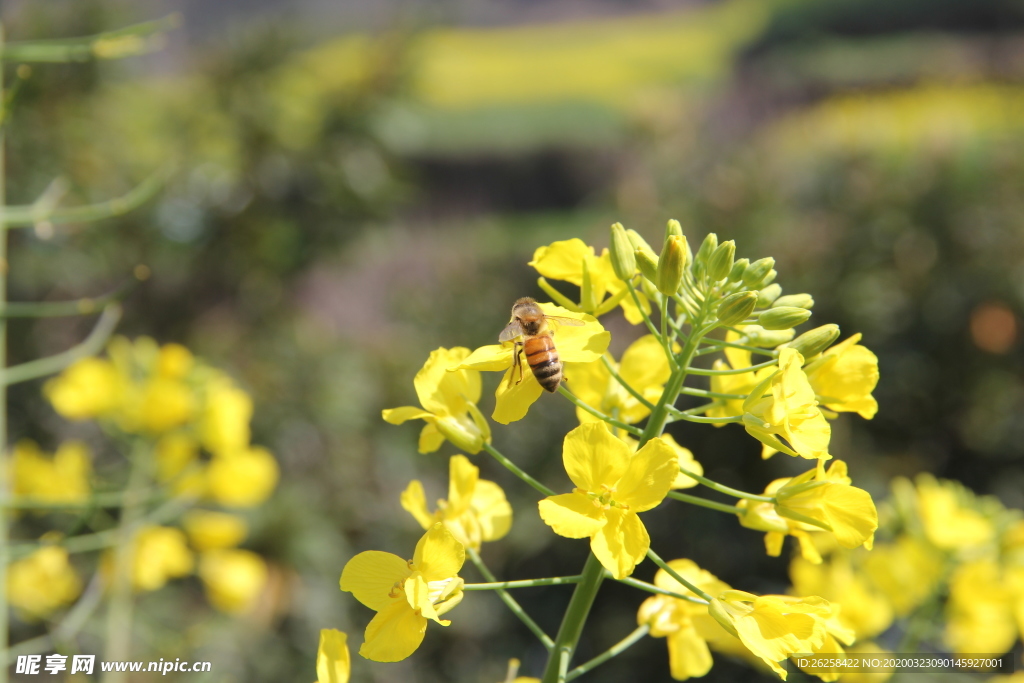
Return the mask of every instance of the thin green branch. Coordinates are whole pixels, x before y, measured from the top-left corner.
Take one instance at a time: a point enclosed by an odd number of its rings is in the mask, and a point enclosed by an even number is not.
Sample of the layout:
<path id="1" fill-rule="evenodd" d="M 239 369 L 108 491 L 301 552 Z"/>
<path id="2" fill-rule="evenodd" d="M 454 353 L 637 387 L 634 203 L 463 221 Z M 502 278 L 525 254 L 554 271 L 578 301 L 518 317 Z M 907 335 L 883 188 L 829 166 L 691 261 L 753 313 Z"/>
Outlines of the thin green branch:
<path id="1" fill-rule="evenodd" d="M 0 499 L 0 507 L 11 509 L 40 510 L 67 510 L 97 508 L 111 508 L 123 506 L 124 492 L 118 491 L 94 494 L 82 500 L 66 501 L 56 501 L 33 498 L 29 496 L 14 496 L 4 499 Z M 156 498 L 155 490 L 153 497 Z"/>
<path id="2" fill-rule="evenodd" d="M 771 367 L 777 364 L 777 360 L 772 360 L 762 363 L 738 369 L 714 370 L 690 367 L 687 371 L 691 374 L 705 376 L 730 375 L 743 374 L 756 371 L 764 368 Z"/>
<path id="3" fill-rule="evenodd" d="M 706 339 L 705 342 L 715 348 L 705 348 L 698 351 L 694 356 L 700 356 L 716 352 L 721 350 L 725 347 L 735 348 L 774 358 L 776 357 L 776 353 L 768 349 L 715 339 Z"/>
<path id="4" fill-rule="evenodd" d="M 123 312 L 119 304 L 111 303 L 106 306 L 91 332 L 83 342 L 63 352 L 44 358 L 38 359 L 0 370 L 0 385 L 7 386 L 57 373 L 69 366 L 79 359 L 94 355 L 102 349 L 113 332 Z"/>
<path id="5" fill-rule="evenodd" d="M 742 514 L 744 511 L 737 507 L 674 491 L 670 491 L 666 496 L 674 499 L 726 513 L 731 514 Z"/>
<path id="6" fill-rule="evenodd" d="M 602 355 L 602 360 L 612 377 L 630 394 L 649 410 L 653 410 L 654 404 L 646 399 L 634 388 L 623 379 L 609 359 L 607 354 Z"/>
<path id="7" fill-rule="evenodd" d="M 720 484 L 703 476 L 690 471 L 680 465 L 680 472 L 707 487 L 724 494 L 735 497 L 762 502 L 776 503 L 775 498 L 762 495 L 752 494 Z"/>
<path id="8" fill-rule="evenodd" d="M 14 206 L 7 207 L 3 220 L 8 227 L 30 227 L 45 223 L 52 225 L 87 222 L 93 222 L 125 214 L 140 206 L 156 195 L 170 174 L 170 166 L 162 168 L 124 195 L 102 202 L 67 208 L 57 208 L 50 206 L 50 202 L 37 202 L 30 205 Z"/>
<path id="9" fill-rule="evenodd" d="M 559 385 L 558 392 L 566 397 L 577 406 L 601 420 L 613 426 L 626 431 L 638 437 L 642 434 L 642 430 L 638 428 L 615 419 L 590 406 L 574 395 L 563 386 Z"/>
<path id="10" fill-rule="evenodd" d="M 629 635 L 603 653 L 574 669 L 566 675 L 565 680 L 570 681 L 588 672 L 624 651 L 641 639 L 649 632 L 650 628 L 648 624 L 644 624 L 639 626 Z"/>
<path id="11" fill-rule="evenodd" d="M 621 583 L 651 593 L 664 595 L 696 604 L 707 605 L 707 601 L 701 599 L 692 595 L 688 595 L 661 588 L 653 584 L 635 579 L 631 577 L 627 577 L 622 579 L 616 579 Z"/>
<path id="12" fill-rule="evenodd" d="M 723 424 L 738 423 L 742 422 L 742 416 L 738 415 L 722 417 L 709 417 L 693 415 L 680 410 L 675 416 L 677 420 L 699 423 L 716 424 Z"/>
<path id="13" fill-rule="evenodd" d="M 173 14 L 161 19 L 136 24 L 116 30 L 83 37 L 17 42 L 8 43 L 0 57 L 5 62 L 59 63 L 97 59 L 112 59 L 142 54 L 161 48 L 163 43 L 153 38 L 180 25 L 180 15 Z"/>
<path id="14" fill-rule="evenodd" d="M 632 297 L 649 331 L 659 342 L 662 346 L 673 372 L 677 370 L 678 364 L 665 336 L 659 333 L 653 322 L 644 309 L 634 286 L 632 282 L 626 282 L 627 286 Z"/>
<path id="15" fill-rule="evenodd" d="M 723 393 L 687 387 L 683 387 L 680 393 L 686 395 L 709 398 L 719 398 L 729 400 L 742 400 L 748 398 L 748 395 L 744 394 Z"/>
<path id="16" fill-rule="evenodd" d="M 685 410 L 681 410 L 672 406 L 668 406 L 668 411 L 674 420 L 683 419 L 685 418 L 682 416 L 690 416 L 704 413 L 708 410 L 721 404 L 712 401 L 711 403 L 703 404 L 699 406 Z"/>
<path id="17" fill-rule="evenodd" d="M 582 575 L 575 576 L 543 578 L 500 582 L 479 583 L 471 584 L 464 584 L 463 591 L 493 590 L 498 590 L 556 585 L 565 585 L 578 583 L 583 579 Z"/>
<path id="18" fill-rule="evenodd" d="M 27 65 L 20 65 L 15 72 L 15 77 L 14 81 L 3 94 L 0 112 L 0 131 L 4 130 L 17 97 L 22 85 L 27 79 L 31 72 L 31 68 Z"/>
<path id="19" fill-rule="evenodd" d="M 512 596 L 503 589 L 496 589 L 500 598 L 506 605 L 541 642 L 549 653 L 554 648 L 554 642 L 544 631 L 525 611 Z M 496 578 L 489 570 L 477 551 L 472 548 L 466 548 L 467 554 L 480 572 L 489 582 L 496 583 Z M 464 590 L 473 590 L 468 588 Z"/>
<path id="20" fill-rule="evenodd" d="M 15 302 L 0 306 L 0 317 L 7 318 L 35 318 L 76 316 L 93 314 L 112 302 L 122 301 L 134 288 L 139 281 L 136 277 L 122 284 L 112 291 L 98 297 L 90 298 L 88 297 L 70 301 L 52 302 Z"/>
<path id="21" fill-rule="evenodd" d="M 517 476 L 536 490 L 546 496 L 552 496 L 556 495 L 554 491 L 545 486 L 521 469 L 505 456 L 498 451 L 490 444 L 485 442 L 482 447 L 489 453 L 501 464 Z"/>
<path id="22" fill-rule="evenodd" d="M 661 559 L 652 549 L 648 549 L 647 556 L 662 569 L 666 571 L 670 576 L 691 591 L 705 600 L 710 603 L 713 597 L 702 589 L 683 577 L 670 566 Z"/>

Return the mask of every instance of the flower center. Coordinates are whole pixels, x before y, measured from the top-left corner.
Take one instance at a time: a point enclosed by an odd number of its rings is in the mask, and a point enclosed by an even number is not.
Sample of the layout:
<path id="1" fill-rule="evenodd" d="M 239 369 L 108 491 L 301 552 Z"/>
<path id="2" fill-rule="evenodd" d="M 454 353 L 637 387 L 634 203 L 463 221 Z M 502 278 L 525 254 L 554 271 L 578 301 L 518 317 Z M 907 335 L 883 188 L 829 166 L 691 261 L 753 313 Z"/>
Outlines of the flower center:
<path id="1" fill-rule="evenodd" d="M 587 491 L 578 487 L 574 489 L 574 493 L 582 494 L 591 499 L 594 506 L 599 507 L 606 510 L 615 507 L 625 511 L 629 509 L 629 505 L 618 502 L 614 500 L 613 496 L 616 491 L 615 487 L 610 487 L 602 483 L 600 491 L 596 492 Z"/>

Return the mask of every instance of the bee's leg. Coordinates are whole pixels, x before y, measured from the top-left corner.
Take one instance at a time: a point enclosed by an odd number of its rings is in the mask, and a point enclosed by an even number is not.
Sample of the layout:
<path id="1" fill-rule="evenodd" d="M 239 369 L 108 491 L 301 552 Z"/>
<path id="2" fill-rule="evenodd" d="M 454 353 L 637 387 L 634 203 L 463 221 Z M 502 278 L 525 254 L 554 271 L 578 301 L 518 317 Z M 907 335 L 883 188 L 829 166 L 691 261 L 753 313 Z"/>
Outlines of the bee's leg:
<path id="1" fill-rule="evenodd" d="M 510 382 L 511 382 L 516 370 L 518 368 L 520 377 L 515 383 L 517 385 L 522 382 L 523 377 L 522 360 L 520 354 L 521 349 L 524 345 L 520 342 L 515 342 L 514 347 L 513 370 L 510 376 Z"/>

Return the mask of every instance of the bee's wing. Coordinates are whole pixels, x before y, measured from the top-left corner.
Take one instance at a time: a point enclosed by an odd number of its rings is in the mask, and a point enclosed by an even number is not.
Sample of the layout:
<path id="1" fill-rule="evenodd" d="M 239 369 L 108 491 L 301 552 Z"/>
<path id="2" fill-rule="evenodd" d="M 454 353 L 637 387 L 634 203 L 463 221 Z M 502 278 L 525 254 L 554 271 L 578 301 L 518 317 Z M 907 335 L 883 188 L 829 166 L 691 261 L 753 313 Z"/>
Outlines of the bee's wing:
<path id="1" fill-rule="evenodd" d="M 509 341 L 523 334 L 523 330 L 519 321 L 514 319 L 502 331 L 499 336 L 499 342 L 504 342 Z"/>
<path id="2" fill-rule="evenodd" d="M 577 326 L 584 326 L 586 322 L 575 318 L 573 318 L 558 316 L 545 316 L 545 319 L 549 321 L 555 321 L 558 325 Z"/>

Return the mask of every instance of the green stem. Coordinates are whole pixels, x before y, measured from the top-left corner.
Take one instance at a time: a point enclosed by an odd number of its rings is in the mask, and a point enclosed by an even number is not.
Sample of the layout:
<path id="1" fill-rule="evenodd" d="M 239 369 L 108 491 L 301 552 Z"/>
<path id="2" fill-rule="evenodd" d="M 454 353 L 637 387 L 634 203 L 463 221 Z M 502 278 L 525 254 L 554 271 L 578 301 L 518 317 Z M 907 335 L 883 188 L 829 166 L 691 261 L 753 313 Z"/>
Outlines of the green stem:
<path id="1" fill-rule="evenodd" d="M 677 500 L 693 504 L 715 510 L 731 514 L 742 514 L 744 511 L 737 507 L 674 491 L 670 491 L 666 496 Z"/>
<path id="2" fill-rule="evenodd" d="M 0 507 L 0 649 L 6 653 L 9 641 L 8 602 L 7 598 L 8 566 L 11 560 L 9 537 L 9 529 L 10 517 L 6 509 Z M 0 306 L 6 302 L 7 293 L 6 289 L 8 268 L 7 247 L 5 173 L 5 131 L 0 128 Z M 10 486 L 7 447 L 7 400 L 6 387 L 0 384 L 0 453 L 3 457 L 0 463 L 0 497 L 7 498 Z M 0 319 L 0 373 L 6 366 L 7 344 L 6 319 Z M 6 54 L 3 25 L 0 23 L 0 66 Z M 0 683 L 7 683 L 10 677 L 6 664 L 0 668 Z M 4 95 L 3 71 L 0 67 L 0 96 Z"/>
<path id="3" fill-rule="evenodd" d="M 143 38 L 169 30 L 180 23 L 179 15 L 173 14 L 161 19 L 137 24 L 113 31 L 82 37 L 18 42 L 9 44 L 8 49 L 0 55 L 0 62 L 38 62 L 57 63 L 73 61 L 87 61 L 101 57 L 110 58 L 105 55 L 97 55 L 96 46 L 106 41 L 111 41 L 132 36 Z M 119 57 L 140 54 L 140 50 L 126 50 L 115 55 Z"/>
<path id="4" fill-rule="evenodd" d="M 712 424 L 722 424 L 741 423 L 744 419 L 739 415 L 720 417 L 710 417 L 693 415 L 683 411 L 680 411 L 674 414 L 675 419 L 690 422 Z"/>
<path id="5" fill-rule="evenodd" d="M 706 605 L 707 602 L 692 595 L 688 595 L 661 588 L 653 584 L 635 579 L 631 577 L 616 580 L 621 583 L 651 593 L 664 595 L 696 604 Z"/>
<path id="6" fill-rule="evenodd" d="M 732 375 L 743 374 L 756 371 L 765 368 L 777 365 L 777 361 L 775 359 L 743 368 L 719 370 L 714 370 L 699 368 L 689 368 L 690 374 L 705 376 Z"/>
<path id="7" fill-rule="evenodd" d="M 555 496 L 555 492 L 542 484 L 521 469 L 505 456 L 498 451 L 490 444 L 485 442 L 482 447 L 495 458 L 502 465 L 536 490 L 546 496 Z"/>
<path id="8" fill-rule="evenodd" d="M 588 672 L 624 651 L 641 639 L 649 632 L 650 628 L 648 624 L 644 624 L 639 626 L 628 636 L 603 653 L 574 669 L 568 673 L 565 680 L 570 681 Z"/>
<path id="9" fill-rule="evenodd" d="M 694 355 L 701 356 L 720 351 L 725 347 L 735 348 L 770 357 L 775 358 L 776 354 L 769 350 L 762 348 L 722 340 L 710 339 L 705 342 L 713 346 L 710 348 L 703 348 Z"/>
<path id="10" fill-rule="evenodd" d="M 117 492 L 97 493 L 83 500 L 69 501 L 52 501 L 37 499 L 27 496 L 15 496 L 5 499 L 0 499 L 0 507 L 11 509 L 52 510 L 99 508 L 110 508 L 123 506 L 124 492 Z"/>
<path id="11" fill-rule="evenodd" d="M 649 316 L 644 310 L 642 306 L 638 295 L 632 282 L 626 282 L 627 286 L 632 297 L 650 333 L 657 339 L 662 346 L 672 370 L 674 371 L 678 369 L 677 362 L 665 335 L 660 333 Z"/>
<path id="12" fill-rule="evenodd" d="M 652 550 L 648 548 L 647 556 L 662 569 L 666 571 L 670 576 L 691 591 L 705 600 L 710 603 L 713 597 L 700 588 L 683 577 L 670 566 L 666 563 Z"/>
<path id="13" fill-rule="evenodd" d="M 684 416 L 688 416 L 703 413 L 710 409 L 719 405 L 717 402 L 712 402 L 688 409 L 684 410 L 680 410 L 671 405 L 669 408 L 669 412 L 673 419 L 684 419 Z"/>
<path id="14" fill-rule="evenodd" d="M 512 596 L 502 589 L 496 589 L 500 598 L 506 605 L 541 642 L 550 653 L 555 643 L 543 630 L 525 611 Z M 476 550 L 472 548 L 466 548 L 467 554 L 480 572 L 488 581 L 495 583 L 496 578 L 489 570 Z M 471 590 L 465 586 L 463 590 Z"/>
<path id="15" fill-rule="evenodd" d="M 623 430 L 635 436 L 640 436 L 643 432 L 638 428 L 615 419 L 590 406 L 574 395 L 561 384 L 558 388 L 559 393 L 563 395 L 580 408 L 601 420 L 613 426 Z"/>
<path id="16" fill-rule="evenodd" d="M 741 400 L 748 398 L 748 395 L 744 394 L 739 394 L 723 393 L 687 387 L 683 387 L 680 393 L 686 395 L 709 398 L 715 398 Z"/>
<path id="17" fill-rule="evenodd" d="M 4 369 L 0 375 L 0 384 L 10 385 L 56 373 L 73 364 L 76 360 L 96 354 L 103 348 L 113 331 L 122 314 L 120 304 L 112 303 L 106 306 L 89 335 L 83 342 L 63 352 L 44 358 L 31 361 Z"/>
<path id="18" fill-rule="evenodd" d="M 542 683 L 566 683 L 568 667 L 590 610 L 605 575 L 605 570 L 595 555 L 590 553 L 582 573 L 583 579 L 576 586 L 549 656 Z"/>
<path id="19" fill-rule="evenodd" d="M 775 498 L 762 495 L 752 494 L 742 491 L 720 484 L 698 474 L 692 472 L 681 466 L 680 471 L 685 475 L 697 481 L 707 487 L 724 494 L 735 497 L 762 502 L 776 503 Z"/>
<path id="20" fill-rule="evenodd" d="M 497 590 L 543 586 L 574 584 L 578 583 L 583 579 L 582 575 L 546 578 L 499 582 L 495 581 L 487 583 L 464 584 L 462 590 L 466 591 Z"/>
<path id="21" fill-rule="evenodd" d="M 4 130 L 8 121 L 13 106 L 22 85 L 30 74 L 31 70 L 27 65 L 20 65 L 15 72 L 14 82 L 7 88 L 6 92 L 0 92 L 0 127 L 0 131 Z"/>
<path id="22" fill-rule="evenodd" d="M 94 314 L 108 304 L 117 301 L 121 301 L 137 285 L 138 279 L 133 279 L 126 282 L 111 292 L 94 298 L 84 298 L 72 301 L 52 302 L 26 302 L 8 303 L 0 308 L 0 317 L 7 318 L 35 318 L 77 316 Z"/>
<path id="23" fill-rule="evenodd" d="M 619 374 L 611 360 L 609 360 L 608 355 L 602 355 L 602 360 L 612 377 L 630 394 L 649 410 L 654 409 L 654 404 L 646 399 L 634 388 L 623 379 Z"/>

